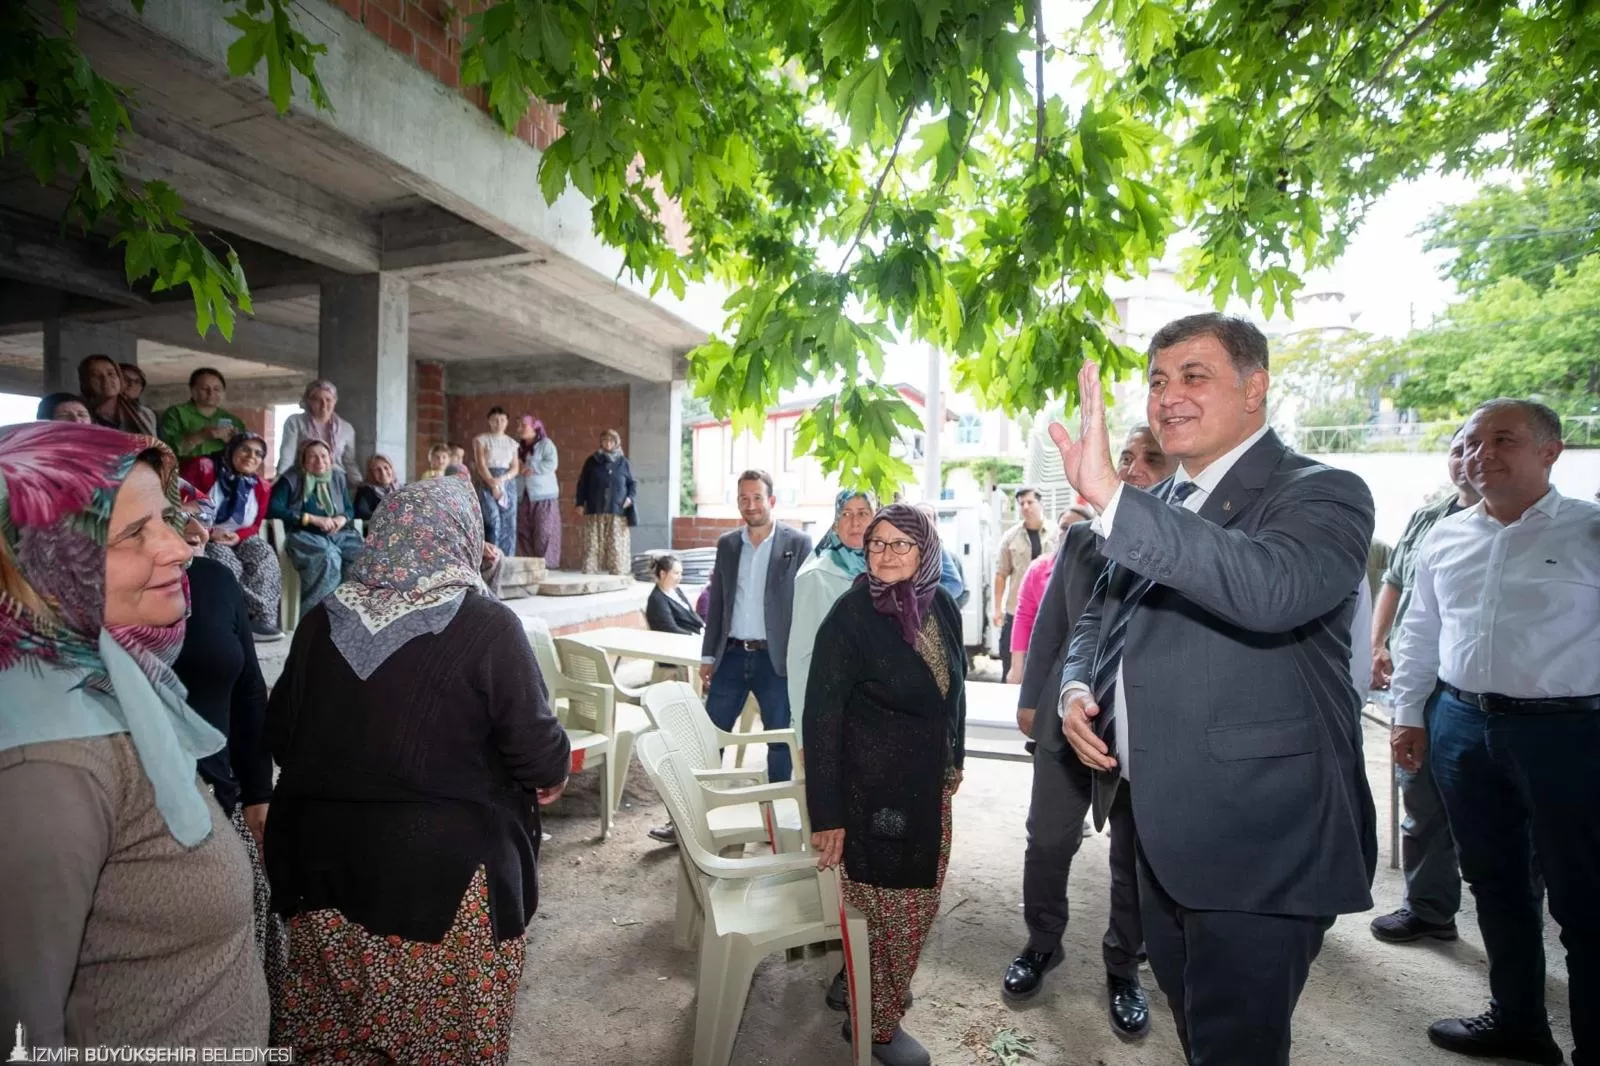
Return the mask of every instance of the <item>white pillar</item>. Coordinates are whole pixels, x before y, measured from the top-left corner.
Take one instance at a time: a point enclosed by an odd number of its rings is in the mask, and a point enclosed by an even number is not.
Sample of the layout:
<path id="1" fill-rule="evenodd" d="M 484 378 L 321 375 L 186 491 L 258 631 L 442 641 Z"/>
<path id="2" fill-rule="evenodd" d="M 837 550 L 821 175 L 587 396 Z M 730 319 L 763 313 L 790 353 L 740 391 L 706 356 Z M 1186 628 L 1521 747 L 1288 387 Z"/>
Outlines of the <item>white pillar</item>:
<path id="1" fill-rule="evenodd" d="M 681 447 L 683 382 L 659 383 L 640 383 L 629 385 L 629 402 L 627 455 L 638 486 L 635 507 L 638 523 L 632 534 L 632 551 L 637 552 L 671 547 L 672 520 L 679 512 L 679 496 L 682 477 Z"/>
<path id="2" fill-rule="evenodd" d="M 332 381 L 338 388 L 337 413 L 353 424 L 356 432 L 356 448 L 360 463 L 377 452 L 390 458 L 400 479 L 408 479 L 412 448 L 410 430 L 409 288 L 406 279 L 386 274 L 353 275 L 322 283 L 320 296 L 319 375 Z"/>
<path id="3" fill-rule="evenodd" d="M 926 401 L 925 407 L 923 499 L 930 502 L 938 502 L 942 488 L 941 451 L 941 435 L 944 417 L 942 398 L 942 356 L 938 349 L 929 344 L 928 353 Z"/>

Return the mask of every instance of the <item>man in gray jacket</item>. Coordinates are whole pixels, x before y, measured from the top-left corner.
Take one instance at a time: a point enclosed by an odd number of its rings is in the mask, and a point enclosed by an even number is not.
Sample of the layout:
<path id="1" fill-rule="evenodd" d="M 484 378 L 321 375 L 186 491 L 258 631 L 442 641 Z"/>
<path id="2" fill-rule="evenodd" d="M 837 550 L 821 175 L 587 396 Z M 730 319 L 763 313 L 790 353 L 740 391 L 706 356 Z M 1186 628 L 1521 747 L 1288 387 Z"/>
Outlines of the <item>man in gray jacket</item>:
<path id="1" fill-rule="evenodd" d="M 1079 381 L 1084 431 L 1076 442 L 1060 424 L 1051 427 L 1068 479 L 1101 514 L 1094 522 L 1108 566 L 1077 626 L 1063 677 L 1063 731 L 1079 758 L 1097 772 L 1096 818 L 1120 790 L 1128 790 L 1137 828 L 1139 892 L 1147 952 L 1192 1066 L 1288 1066 L 1292 1015 L 1312 962 L 1337 914 L 1368 909 L 1377 850 L 1375 813 L 1363 761 L 1351 660 L 1351 621 L 1374 527 L 1373 497 L 1359 478 L 1292 453 L 1267 427 L 1267 344 L 1259 329 L 1245 320 L 1204 313 L 1168 323 L 1150 342 L 1147 412 L 1166 452 L 1181 462 L 1176 476 L 1147 494 L 1122 487 L 1109 454 L 1098 368 L 1088 363 Z"/>
<path id="2" fill-rule="evenodd" d="M 708 713 L 720 730 L 732 731 L 750 694 L 755 694 L 765 729 L 788 729 L 792 723 L 786 676 L 787 648 L 792 615 L 795 577 L 813 548 L 811 538 L 793 528 L 776 524 L 771 511 L 776 502 L 770 473 L 750 469 L 739 476 L 737 503 L 746 528 L 723 534 L 718 540 L 706 629 L 703 636 L 701 678 Z M 792 755 L 787 744 L 768 744 L 768 775 L 773 783 L 792 779 Z"/>

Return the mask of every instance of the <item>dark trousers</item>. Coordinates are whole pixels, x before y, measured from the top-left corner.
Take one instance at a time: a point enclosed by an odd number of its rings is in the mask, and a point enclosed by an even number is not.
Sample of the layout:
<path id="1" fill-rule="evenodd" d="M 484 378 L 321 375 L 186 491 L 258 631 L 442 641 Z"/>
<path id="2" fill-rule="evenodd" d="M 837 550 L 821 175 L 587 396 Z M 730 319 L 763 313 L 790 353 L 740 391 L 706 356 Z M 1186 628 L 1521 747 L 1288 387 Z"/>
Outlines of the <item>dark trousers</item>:
<path id="1" fill-rule="evenodd" d="M 786 679 L 778 675 L 767 650 L 747 651 L 741 646 L 729 645 L 711 680 L 705 700 L 707 711 L 713 722 L 724 731 L 733 731 L 749 696 L 753 693 L 759 706 L 763 727 L 767 729 L 788 729 L 792 723 Z M 792 779 L 792 756 L 788 744 L 768 744 L 768 779 L 773 783 Z"/>
<path id="2" fill-rule="evenodd" d="M 1190 1066 L 1287 1066 L 1290 1060 L 1292 1016 L 1309 971 L 1334 918 L 1272 915 L 1229 911 L 1193 911 L 1181 906 L 1162 890 L 1141 850 L 1138 859 L 1139 891 L 1146 944 L 1152 969 L 1169 1005 Z"/>
<path id="3" fill-rule="evenodd" d="M 1567 957 L 1569 1003 L 1575 1044 L 1574 1066 L 1591 1066 L 1600 1061 L 1600 853 L 1600 713 L 1486 714 L 1445 692 L 1438 701 L 1430 728 L 1429 758 L 1455 835 L 1463 875 L 1474 895 L 1487 956 L 1491 996 L 1509 1024 L 1542 1032 L 1546 1026 L 1543 915 L 1531 868 L 1535 851 Z"/>
<path id="4" fill-rule="evenodd" d="M 1001 682 L 1005 683 L 1009 676 L 1013 654 L 1011 645 L 1014 622 L 1014 615 L 1009 613 L 1004 616 L 1004 621 L 1000 636 Z"/>
<path id="5" fill-rule="evenodd" d="M 1405 906 L 1421 919 L 1433 923 L 1447 923 L 1455 918 L 1461 903 L 1461 877 L 1448 818 L 1429 761 L 1425 759 L 1417 772 L 1409 772 L 1396 765 L 1395 772 L 1405 816 L 1401 826 L 1401 858 L 1405 880 Z M 1442 688 L 1438 688 L 1424 708 L 1424 723 L 1431 733 L 1433 715 Z"/>
<path id="6" fill-rule="evenodd" d="M 1040 745 L 1034 751 L 1032 792 L 1027 823 L 1027 842 L 1023 875 L 1024 917 L 1029 933 L 1028 948 L 1045 953 L 1058 952 L 1069 917 L 1067 884 L 1072 862 L 1083 838 L 1082 823 L 1091 803 L 1091 772 L 1069 751 L 1051 751 Z M 1144 949 L 1137 880 L 1136 835 L 1128 789 L 1120 788 L 1109 815 L 1111 843 L 1109 921 L 1102 943 L 1107 974 L 1136 981 Z"/>

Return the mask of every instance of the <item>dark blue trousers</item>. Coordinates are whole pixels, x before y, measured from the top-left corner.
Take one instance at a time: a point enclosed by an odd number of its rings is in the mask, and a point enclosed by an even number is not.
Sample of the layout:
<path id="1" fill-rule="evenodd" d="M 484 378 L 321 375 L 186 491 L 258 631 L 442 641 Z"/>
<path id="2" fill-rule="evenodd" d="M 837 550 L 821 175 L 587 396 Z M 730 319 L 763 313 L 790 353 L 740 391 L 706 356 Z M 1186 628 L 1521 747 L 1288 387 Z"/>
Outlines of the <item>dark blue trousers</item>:
<path id="1" fill-rule="evenodd" d="M 1600 713 L 1487 714 L 1444 691 L 1434 709 L 1430 725 L 1428 757 L 1454 833 L 1463 877 L 1476 898 L 1479 924 L 1488 957 L 1490 994 L 1509 1024 L 1540 1032 L 1546 1028 L 1543 914 L 1531 867 L 1535 851 L 1567 958 L 1575 1066 L 1595 1066 L 1600 1057 Z"/>
<path id="2" fill-rule="evenodd" d="M 733 730 L 749 696 L 753 693 L 759 706 L 763 727 L 767 729 L 785 729 L 791 726 L 791 710 L 786 679 L 777 674 L 767 650 L 747 651 L 741 646 L 729 646 L 711 679 L 705 702 L 710 719 L 723 731 Z M 792 777 L 792 754 L 787 744 L 768 744 L 768 777 L 771 782 L 789 781 Z"/>

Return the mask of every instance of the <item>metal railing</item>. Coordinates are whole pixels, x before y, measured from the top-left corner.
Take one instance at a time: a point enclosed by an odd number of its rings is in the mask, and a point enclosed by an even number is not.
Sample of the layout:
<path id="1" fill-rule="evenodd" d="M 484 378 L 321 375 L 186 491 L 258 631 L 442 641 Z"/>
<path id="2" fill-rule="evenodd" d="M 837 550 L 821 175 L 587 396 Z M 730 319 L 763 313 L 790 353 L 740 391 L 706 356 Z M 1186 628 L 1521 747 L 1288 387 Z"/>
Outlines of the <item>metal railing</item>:
<path id="1" fill-rule="evenodd" d="M 1297 451 L 1310 454 L 1346 452 L 1433 452 L 1447 450 L 1451 438 L 1460 426 L 1457 421 L 1302 427 L 1286 432 L 1285 437 Z M 1600 415 L 1563 416 L 1563 439 L 1569 446 L 1586 447 L 1600 446 Z"/>

